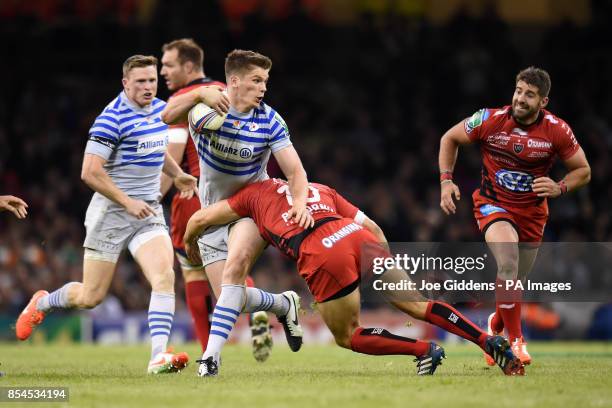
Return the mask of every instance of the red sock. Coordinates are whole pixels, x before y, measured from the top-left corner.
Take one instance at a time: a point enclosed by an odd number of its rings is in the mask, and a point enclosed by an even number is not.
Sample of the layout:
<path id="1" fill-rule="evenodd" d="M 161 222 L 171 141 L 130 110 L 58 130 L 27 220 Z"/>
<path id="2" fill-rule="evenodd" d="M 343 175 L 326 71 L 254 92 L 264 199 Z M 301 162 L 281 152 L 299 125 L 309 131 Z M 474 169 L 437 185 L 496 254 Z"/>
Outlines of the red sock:
<path id="1" fill-rule="evenodd" d="M 498 278 L 496 281 L 496 300 L 499 310 L 499 314 L 508 333 L 508 337 L 511 342 L 518 338 L 522 338 L 521 317 L 521 308 L 522 290 L 511 287 L 506 290 L 506 281 Z"/>
<path id="2" fill-rule="evenodd" d="M 496 310 L 494 316 L 491 321 L 491 326 L 494 332 L 498 333 L 502 333 L 504 329 L 504 324 L 503 320 L 501 316 L 501 311 L 499 307 L 500 302 L 496 302 Z"/>
<path id="3" fill-rule="evenodd" d="M 351 350 L 364 354 L 377 355 L 408 355 L 421 356 L 427 353 L 431 343 L 412 339 L 393 334 L 382 328 L 366 328 L 358 327 L 351 338 Z"/>
<path id="4" fill-rule="evenodd" d="M 428 322 L 442 328 L 447 331 L 457 335 L 478 345 L 484 349 L 487 334 L 453 307 L 445 303 L 431 300 L 428 304 L 425 319 Z"/>
<path id="5" fill-rule="evenodd" d="M 250 275 L 246 277 L 245 281 L 246 287 L 255 287 L 253 278 Z M 252 326 L 252 314 L 250 313 L 246 315 L 250 326 Z"/>
<path id="6" fill-rule="evenodd" d="M 212 299 L 210 295 L 210 289 L 208 281 L 204 280 L 198 280 L 196 281 L 186 282 L 185 287 L 186 302 L 191 314 L 196 335 L 201 345 L 203 351 L 205 350 L 208 342 L 210 327 L 209 313 L 212 309 Z"/>

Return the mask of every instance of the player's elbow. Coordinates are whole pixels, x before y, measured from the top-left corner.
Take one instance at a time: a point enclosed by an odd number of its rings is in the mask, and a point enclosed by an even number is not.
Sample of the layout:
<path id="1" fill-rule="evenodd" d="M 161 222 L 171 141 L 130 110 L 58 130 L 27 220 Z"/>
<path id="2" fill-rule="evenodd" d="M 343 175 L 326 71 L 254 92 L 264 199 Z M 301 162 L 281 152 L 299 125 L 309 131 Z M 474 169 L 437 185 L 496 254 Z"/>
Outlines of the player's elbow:
<path id="1" fill-rule="evenodd" d="M 171 114 L 169 110 L 167 107 L 162 111 L 161 115 L 161 119 L 165 124 L 170 125 L 174 124 L 174 119 Z"/>
<path id="2" fill-rule="evenodd" d="M 584 184 L 588 184 L 591 180 L 591 169 L 589 165 L 588 164 L 585 168 L 584 172 L 583 181 Z"/>
<path id="3" fill-rule="evenodd" d="M 382 229 L 372 220 L 368 218 L 364 223 L 363 225 L 377 238 L 382 242 L 386 242 L 386 238 Z"/>
<path id="4" fill-rule="evenodd" d="M 454 136 L 452 129 L 448 131 L 442 136 L 442 137 L 440 141 L 441 146 L 447 147 L 452 149 L 453 148 L 457 148 L 459 144 Z"/>
<path id="5" fill-rule="evenodd" d="M 93 178 L 92 171 L 88 168 L 84 167 L 81 172 L 81 179 L 87 186 L 91 185 Z"/>
<path id="6" fill-rule="evenodd" d="M 100 170 L 96 169 L 91 166 L 84 166 L 81 173 L 81 179 L 87 186 L 91 187 L 95 184 L 95 180 L 97 180 L 98 179 Z"/>

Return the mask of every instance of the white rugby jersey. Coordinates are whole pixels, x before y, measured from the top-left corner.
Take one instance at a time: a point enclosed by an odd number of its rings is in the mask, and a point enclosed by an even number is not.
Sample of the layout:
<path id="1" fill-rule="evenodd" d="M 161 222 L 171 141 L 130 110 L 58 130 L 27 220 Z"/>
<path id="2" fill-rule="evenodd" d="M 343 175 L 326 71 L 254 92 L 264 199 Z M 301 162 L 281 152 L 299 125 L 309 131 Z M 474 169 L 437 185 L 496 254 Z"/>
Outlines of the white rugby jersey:
<path id="1" fill-rule="evenodd" d="M 200 165 L 200 179 L 199 184 L 200 200 L 203 207 L 208 206 L 231 196 L 245 185 L 269 178 L 266 169 L 270 154 L 291 145 L 288 128 L 282 118 L 274 109 L 262 102 L 258 107 L 247 113 L 240 113 L 231 107 L 223 124 L 218 130 L 214 131 L 203 129 L 203 118 L 195 115 L 191 110 L 189 116 L 190 132 L 198 153 Z"/>
<path id="2" fill-rule="evenodd" d="M 156 97 L 151 104 L 143 108 L 130 101 L 122 91 L 103 111 L 96 119 L 89 132 L 89 138 L 85 151 L 102 157 L 107 160 L 104 168 L 117 186 L 129 196 L 145 200 L 159 200 L 161 196 L 160 191 L 160 177 L 168 142 L 168 126 L 161 121 L 161 113 L 166 103 Z"/>

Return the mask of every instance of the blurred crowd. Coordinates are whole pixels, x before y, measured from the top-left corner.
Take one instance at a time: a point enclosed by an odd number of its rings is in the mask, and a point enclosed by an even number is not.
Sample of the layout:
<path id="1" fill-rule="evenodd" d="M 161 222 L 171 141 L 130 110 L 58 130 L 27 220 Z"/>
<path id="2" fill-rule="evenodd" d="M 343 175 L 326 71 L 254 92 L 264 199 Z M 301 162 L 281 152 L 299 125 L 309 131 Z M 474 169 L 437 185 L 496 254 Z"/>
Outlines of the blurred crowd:
<path id="1" fill-rule="evenodd" d="M 287 18 L 271 21 L 267 15 L 253 14 L 243 20 L 239 30 L 228 26 L 216 6 L 182 9 L 171 2 L 159 2 L 148 23 L 126 24 L 124 17 L 100 15 L 94 23 L 74 15 L 45 21 L 36 16 L 0 16 L 3 62 L 0 67 L 4 82 L 0 99 L 0 193 L 20 196 L 30 204 L 28 219 L 20 221 L 4 213 L 0 217 L 0 312 L 17 314 L 32 293 L 39 288 L 54 289 L 67 281 L 81 279 L 84 213 L 92 193 L 80 180 L 80 166 L 89 128 L 98 113 L 121 91 L 121 63 L 133 53 L 161 55 L 161 44 L 175 38 L 192 37 L 206 49 L 205 72 L 212 77 L 223 81 L 223 57 L 232 48 L 254 49 L 271 57 L 274 63 L 265 100 L 283 115 L 311 180 L 331 185 L 361 208 L 382 227 L 390 241 L 482 241 L 472 215 L 471 194 L 480 180 L 480 155 L 477 146 L 462 148 L 454 175 L 463 193 L 457 214 L 448 218 L 440 211 L 437 157 L 440 136 L 451 126 L 481 108 L 510 104 L 516 72 L 532 64 L 548 69 L 553 80 L 549 109 L 571 125 L 592 166 L 592 181 L 586 188 L 550 203 L 551 213 L 545 241 L 612 241 L 612 189 L 609 156 L 612 149 L 612 55 L 608 52 L 612 29 L 606 20 L 609 10 L 594 10 L 592 21 L 584 27 L 566 23 L 543 27 L 510 27 L 492 13 L 478 20 L 459 13 L 450 23 L 437 27 L 418 17 L 365 14 L 353 25 L 327 25 L 294 9 Z M 111 291 L 126 310 L 147 308 L 150 288 L 129 255 L 122 258 Z M 306 291 L 292 264 L 269 249 L 257 264 L 253 274 L 258 285 L 273 292 L 296 286 Z M 182 298 L 182 280 L 177 266 L 177 294 Z M 169 97 L 162 80 L 158 96 Z M 560 179 L 564 168 L 556 166 L 552 174 Z M 270 175 L 279 175 L 277 167 L 272 166 Z"/>

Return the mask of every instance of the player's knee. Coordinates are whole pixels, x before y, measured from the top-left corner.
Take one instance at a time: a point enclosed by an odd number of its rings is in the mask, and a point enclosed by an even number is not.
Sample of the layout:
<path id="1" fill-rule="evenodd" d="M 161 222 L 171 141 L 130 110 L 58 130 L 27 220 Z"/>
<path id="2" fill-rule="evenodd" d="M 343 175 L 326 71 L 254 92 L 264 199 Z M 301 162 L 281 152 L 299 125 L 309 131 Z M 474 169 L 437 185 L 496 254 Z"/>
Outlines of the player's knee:
<path id="1" fill-rule="evenodd" d="M 207 280 L 206 274 L 205 274 L 204 270 L 200 269 L 192 269 L 182 268 L 182 275 L 185 282 L 189 282 L 203 280 Z"/>
<path id="2" fill-rule="evenodd" d="M 511 257 L 509 257 L 502 260 L 498 263 L 498 277 L 502 279 L 516 279 L 518 272 L 518 259 Z"/>
<path id="3" fill-rule="evenodd" d="M 351 341 L 353 334 L 359 326 L 358 322 L 355 320 L 351 321 L 349 325 L 333 330 L 334 339 L 337 345 L 343 348 L 351 349 Z"/>
<path id="4" fill-rule="evenodd" d="M 152 288 L 152 291 L 156 292 L 173 293 L 174 289 L 175 278 L 174 273 L 172 269 L 160 271 L 153 276 L 150 283 Z"/>
<path id="5" fill-rule="evenodd" d="M 337 345 L 343 348 L 350 349 L 351 347 L 351 336 L 348 331 L 344 333 L 338 333 L 334 335 L 334 338 Z"/>
<path id="6" fill-rule="evenodd" d="M 249 268 L 251 263 L 251 256 L 247 253 L 243 253 L 231 259 L 232 260 L 228 259 L 225 266 L 224 273 L 224 277 L 236 282 L 240 282 L 244 281 L 248 273 Z"/>

